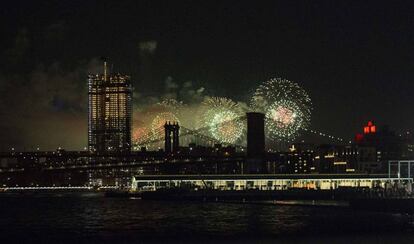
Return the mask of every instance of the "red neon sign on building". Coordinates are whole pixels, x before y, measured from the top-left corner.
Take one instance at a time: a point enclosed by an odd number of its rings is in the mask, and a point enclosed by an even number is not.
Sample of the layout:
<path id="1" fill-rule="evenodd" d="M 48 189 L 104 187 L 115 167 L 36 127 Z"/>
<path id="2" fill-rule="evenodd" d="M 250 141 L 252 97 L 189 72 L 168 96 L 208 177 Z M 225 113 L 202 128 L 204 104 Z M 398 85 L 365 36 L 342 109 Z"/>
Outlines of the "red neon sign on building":
<path id="1" fill-rule="evenodd" d="M 371 122 L 373 121 L 368 121 L 368 123 L 366 127 L 365 125 L 363 131 L 364 133 L 365 134 L 376 133 L 376 126 Z"/>

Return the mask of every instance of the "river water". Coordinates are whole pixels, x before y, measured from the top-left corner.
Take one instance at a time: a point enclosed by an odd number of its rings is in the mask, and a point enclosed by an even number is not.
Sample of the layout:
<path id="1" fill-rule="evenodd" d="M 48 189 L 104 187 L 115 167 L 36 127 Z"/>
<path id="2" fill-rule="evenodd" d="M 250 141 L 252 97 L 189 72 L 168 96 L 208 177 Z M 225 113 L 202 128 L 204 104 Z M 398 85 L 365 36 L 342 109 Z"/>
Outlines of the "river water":
<path id="1" fill-rule="evenodd" d="M 107 198 L 100 196 L 63 196 L 0 196 L 0 239 L 0 243 L 23 241 L 33 243 L 45 242 L 56 243 L 102 242 L 123 243 L 141 242 L 162 243 L 170 242 L 201 243 L 314 243 L 348 243 L 352 242 L 367 243 L 401 243 L 414 241 L 414 225 L 410 216 L 398 214 L 387 214 L 353 210 L 346 208 L 290 206 L 281 206 L 250 204 L 150 201 L 122 198 Z"/>

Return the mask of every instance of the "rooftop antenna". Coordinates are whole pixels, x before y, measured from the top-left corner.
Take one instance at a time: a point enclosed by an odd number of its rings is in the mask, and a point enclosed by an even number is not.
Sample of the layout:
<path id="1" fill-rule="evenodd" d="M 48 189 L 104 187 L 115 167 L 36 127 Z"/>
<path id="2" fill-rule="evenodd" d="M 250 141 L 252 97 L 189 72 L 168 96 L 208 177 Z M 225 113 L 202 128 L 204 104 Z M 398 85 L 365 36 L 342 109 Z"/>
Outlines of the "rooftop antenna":
<path id="1" fill-rule="evenodd" d="M 108 71 L 107 63 L 107 59 L 106 57 L 102 57 L 102 59 L 104 62 L 104 80 L 106 83 L 107 79 Z"/>
<path id="2" fill-rule="evenodd" d="M 107 62 L 105 59 L 104 64 L 104 80 L 106 83 L 107 79 Z"/>

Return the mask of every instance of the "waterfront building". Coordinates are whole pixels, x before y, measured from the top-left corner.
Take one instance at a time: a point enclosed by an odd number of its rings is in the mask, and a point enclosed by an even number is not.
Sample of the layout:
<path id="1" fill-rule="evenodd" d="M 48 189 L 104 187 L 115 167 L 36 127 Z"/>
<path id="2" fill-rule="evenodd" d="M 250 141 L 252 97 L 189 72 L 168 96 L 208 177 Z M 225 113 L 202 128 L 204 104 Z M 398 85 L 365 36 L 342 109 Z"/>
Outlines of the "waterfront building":
<path id="1" fill-rule="evenodd" d="M 137 175 L 132 180 L 132 185 L 135 190 L 147 190 L 150 186 L 154 191 L 161 188 L 184 187 L 192 186 L 195 189 L 235 190 L 282 190 L 297 189 L 320 190 L 333 190 L 341 188 L 362 188 L 371 189 L 375 188 L 390 189 L 397 187 L 405 189 L 411 193 L 412 178 L 407 178 L 393 177 L 389 175 L 346 174 L 254 174 L 252 175 Z"/>

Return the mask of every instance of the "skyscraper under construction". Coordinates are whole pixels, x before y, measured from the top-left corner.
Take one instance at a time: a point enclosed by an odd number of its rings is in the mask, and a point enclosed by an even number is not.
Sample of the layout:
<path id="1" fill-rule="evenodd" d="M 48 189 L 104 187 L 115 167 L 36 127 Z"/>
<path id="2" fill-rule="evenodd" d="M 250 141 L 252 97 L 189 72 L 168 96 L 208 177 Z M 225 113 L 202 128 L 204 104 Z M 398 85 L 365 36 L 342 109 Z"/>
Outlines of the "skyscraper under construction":
<path id="1" fill-rule="evenodd" d="M 117 74 L 108 74 L 107 64 L 105 60 L 104 65 L 104 74 L 88 75 L 88 145 L 89 151 L 97 153 L 112 152 L 126 153 L 131 151 L 131 127 L 132 105 L 132 88 L 129 76 Z"/>

